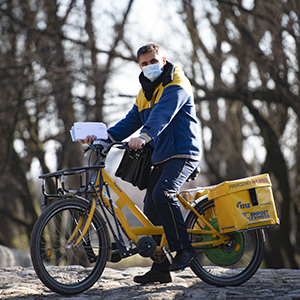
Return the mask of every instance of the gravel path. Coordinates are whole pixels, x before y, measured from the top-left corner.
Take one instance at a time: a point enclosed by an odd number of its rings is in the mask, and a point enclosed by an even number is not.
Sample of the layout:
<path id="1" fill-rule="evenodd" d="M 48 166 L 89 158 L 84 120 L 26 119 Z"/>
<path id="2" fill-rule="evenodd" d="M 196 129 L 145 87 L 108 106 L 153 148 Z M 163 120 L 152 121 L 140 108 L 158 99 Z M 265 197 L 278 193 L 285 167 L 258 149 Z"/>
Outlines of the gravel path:
<path id="1" fill-rule="evenodd" d="M 132 280 L 133 276 L 146 272 L 149 268 L 142 268 L 138 267 L 121 270 L 106 268 L 99 280 L 93 287 L 84 293 L 72 296 L 64 296 L 54 293 L 42 284 L 32 268 L 10 267 L 10 268 L 0 268 L 0 299 L 24 299 L 28 300 L 45 299 L 92 299 L 123 300 L 128 299 L 141 300 L 149 299 L 153 300 L 172 299 L 214 299 L 221 300 L 226 299 L 231 300 L 235 299 L 242 300 L 255 300 L 262 299 L 283 300 L 300 299 L 300 270 L 290 270 L 286 269 L 274 270 L 259 269 L 255 275 L 248 281 L 242 285 L 237 287 L 232 287 L 218 288 L 207 284 L 203 282 L 188 268 L 184 271 L 172 274 L 173 282 L 166 284 L 159 284 L 137 285 Z"/>

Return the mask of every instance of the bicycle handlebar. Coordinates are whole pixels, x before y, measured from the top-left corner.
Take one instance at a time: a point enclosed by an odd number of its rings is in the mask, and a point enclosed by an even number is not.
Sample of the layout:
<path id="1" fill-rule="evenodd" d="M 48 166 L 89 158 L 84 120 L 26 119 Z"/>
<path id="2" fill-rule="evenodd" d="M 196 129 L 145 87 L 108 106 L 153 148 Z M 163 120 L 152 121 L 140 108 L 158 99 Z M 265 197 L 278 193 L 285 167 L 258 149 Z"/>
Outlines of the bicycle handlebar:
<path id="1" fill-rule="evenodd" d="M 138 149 L 132 148 L 128 146 L 128 142 L 124 142 L 116 141 L 110 143 L 105 140 L 99 140 L 93 141 L 84 149 L 83 150 L 84 154 L 91 150 L 98 156 L 99 154 L 103 156 L 106 156 L 111 149 L 112 147 L 116 146 L 116 148 L 123 149 L 130 149 L 135 151 L 139 151 L 141 149 Z M 67 175 L 73 175 L 77 173 L 87 172 L 90 170 L 99 168 L 99 166 L 103 167 L 104 165 L 95 165 L 83 167 L 68 168 L 49 173 L 40 175 L 39 178 L 45 179 L 45 178 L 49 177 Z"/>
<path id="2" fill-rule="evenodd" d="M 101 153 L 102 154 L 106 156 L 113 147 L 116 146 L 116 148 L 121 149 L 130 149 L 136 151 L 140 150 L 141 149 L 136 149 L 128 146 L 128 142 L 115 141 L 110 143 L 106 140 L 101 140 L 101 139 L 93 141 L 83 150 L 85 154 L 87 152 L 90 150 L 94 151 L 96 154 L 99 149 Z"/>

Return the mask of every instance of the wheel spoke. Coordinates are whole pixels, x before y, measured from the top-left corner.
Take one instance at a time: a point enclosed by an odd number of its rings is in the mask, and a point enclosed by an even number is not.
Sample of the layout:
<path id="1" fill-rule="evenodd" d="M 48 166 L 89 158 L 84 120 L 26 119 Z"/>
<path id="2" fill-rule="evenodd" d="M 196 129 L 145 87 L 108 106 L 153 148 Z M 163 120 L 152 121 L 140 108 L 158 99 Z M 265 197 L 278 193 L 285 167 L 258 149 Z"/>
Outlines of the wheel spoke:
<path id="1" fill-rule="evenodd" d="M 218 286 L 233 285 L 238 285 L 249 279 L 256 271 L 260 264 L 263 257 L 264 249 L 264 236 L 262 230 L 250 230 L 252 231 L 230 233 L 226 236 L 229 241 L 225 244 L 215 247 L 209 246 L 198 247 L 196 250 L 198 257 L 191 264 L 192 270 L 203 280 L 207 282 Z M 197 204 L 196 209 L 210 224 L 214 229 L 219 230 L 217 215 L 213 201 L 205 201 Z M 188 217 L 186 221 L 188 229 L 198 229 L 202 228 L 206 231 L 210 229 L 207 225 L 203 226 L 204 222 L 195 215 L 191 213 Z M 198 235 L 190 234 L 190 239 L 192 243 L 207 242 L 218 240 L 218 236 L 214 236 L 209 234 L 202 234 Z"/>
<path id="2" fill-rule="evenodd" d="M 59 293 L 68 295 L 73 294 L 80 293 L 89 288 L 95 283 L 103 271 L 106 263 L 109 248 L 107 231 L 105 224 L 99 214 L 95 212 L 91 223 L 85 235 L 77 246 L 74 245 L 81 233 L 81 228 L 72 236 L 73 240 L 68 245 L 68 240 L 73 233 L 81 216 L 85 217 L 82 226 L 86 225 L 86 219 L 87 204 L 81 201 L 70 199 L 54 203 L 50 206 L 42 213 L 35 226 L 33 232 L 31 244 L 31 249 L 33 260 L 33 265 L 39 278 L 52 290 Z"/>

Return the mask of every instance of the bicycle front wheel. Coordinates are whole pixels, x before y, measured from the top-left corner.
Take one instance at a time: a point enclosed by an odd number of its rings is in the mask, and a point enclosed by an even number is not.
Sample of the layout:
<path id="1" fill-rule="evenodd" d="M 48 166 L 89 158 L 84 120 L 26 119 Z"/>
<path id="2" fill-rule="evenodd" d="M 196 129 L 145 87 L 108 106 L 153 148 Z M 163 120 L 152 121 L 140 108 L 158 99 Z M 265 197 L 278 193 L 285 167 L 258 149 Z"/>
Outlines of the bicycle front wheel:
<path id="1" fill-rule="evenodd" d="M 75 244 L 87 220 L 88 203 L 74 199 L 66 199 L 54 203 L 44 210 L 38 219 L 33 229 L 31 241 L 31 255 L 33 266 L 39 278 L 48 288 L 57 293 L 68 295 L 80 293 L 90 288 L 100 277 L 105 267 L 108 256 L 109 246 L 109 241 L 107 229 L 105 223 L 99 213 L 95 212 L 90 225 L 86 233 L 76 247 Z M 79 228 L 78 223 L 83 225 Z"/>
<path id="2" fill-rule="evenodd" d="M 206 246 L 195 248 L 198 257 L 192 261 L 190 267 L 197 276 L 207 283 L 217 286 L 236 286 L 243 283 L 252 277 L 259 267 L 263 258 L 265 246 L 265 242 L 263 230 L 257 229 L 244 232 L 236 232 L 228 234 L 228 243 L 216 247 Z M 194 207 L 215 229 L 219 230 L 217 215 L 213 201 L 203 200 Z M 192 229 L 204 229 L 209 230 L 208 226 L 203 223 L 194 213 L 190 212 L 186 220 L 187 228 Z M 190 234 L 191 243 L 204 242 L 211 241 L 218 238 L 208 234 L 195 235 Z"/>

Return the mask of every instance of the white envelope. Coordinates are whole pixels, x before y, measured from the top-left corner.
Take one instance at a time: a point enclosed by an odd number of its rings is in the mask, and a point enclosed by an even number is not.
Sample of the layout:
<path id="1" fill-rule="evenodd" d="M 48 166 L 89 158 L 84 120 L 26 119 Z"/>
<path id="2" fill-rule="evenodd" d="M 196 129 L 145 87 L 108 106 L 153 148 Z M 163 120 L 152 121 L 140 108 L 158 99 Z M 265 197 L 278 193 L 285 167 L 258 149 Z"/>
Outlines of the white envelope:
<path id="1" fill-rule="evenodd" d="M 72 141 L 83 140 L 84 140 L 86 136 L 90 135 L 94 135 L 99 139 L 106 139 L 108 138 L 107 129 L 106 125 L 104 123 L 100 122 L 75 122 L 70 131 Z"/>

